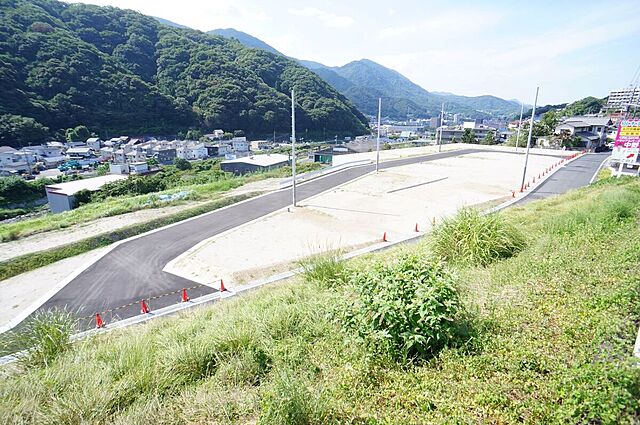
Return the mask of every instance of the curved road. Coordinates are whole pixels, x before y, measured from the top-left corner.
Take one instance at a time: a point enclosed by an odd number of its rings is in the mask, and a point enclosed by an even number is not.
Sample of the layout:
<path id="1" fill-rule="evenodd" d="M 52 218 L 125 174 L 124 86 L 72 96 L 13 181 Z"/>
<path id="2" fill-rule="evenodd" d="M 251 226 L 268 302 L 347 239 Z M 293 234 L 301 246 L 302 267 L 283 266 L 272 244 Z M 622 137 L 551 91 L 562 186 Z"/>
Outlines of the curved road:
<path id="1" fill-rule="evenodd" d="M 140 313 L 139 299 L 148 299 L 152 310 L 176 303 L 180 298 L 180 289 L 189 288 L 189 296 L 193 298 L 217 291 L 211 288 L 162 271 L 167 263 L 201 241 L 290 205 L 291 199 L 291 190 L 279 190 L 172 226 L 148 235 L 122 243 L 82 272 L 39 308 L 42 310 L 63 307 L 75 312 L 78 317 L 89 317 L 98 312 L 104 312 L 103 316 L 107 321 L 134 316 Z M 586 155 L 560 170 L 536 189 L 530 197 L 541 198 L 587 184 L 604 157 L 597 155 Z M 348 169 L 298 185 L 298 200 L 303 200 L 373 171 L 375 165 L 366 165 Z M 380 164 L 381 169 L 486 151 L 485 149 L 464 149 L 389 161 Z M 89 318 L 85 325 L 90 326 Z"/>

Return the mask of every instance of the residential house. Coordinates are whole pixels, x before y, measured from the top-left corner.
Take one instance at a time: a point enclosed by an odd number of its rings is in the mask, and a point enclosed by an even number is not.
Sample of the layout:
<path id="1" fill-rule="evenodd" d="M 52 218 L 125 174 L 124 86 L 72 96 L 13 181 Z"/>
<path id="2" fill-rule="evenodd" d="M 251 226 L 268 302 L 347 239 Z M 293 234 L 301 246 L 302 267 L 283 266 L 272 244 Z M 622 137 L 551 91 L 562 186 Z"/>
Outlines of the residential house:
<path id="1" fill-rule="evenodd" d="M 613 124 L 611 119 L 608 117 L 577 116 L 566 119 L 555 128 L 555 134 L 560 134 L 567 131 L 569 134 L 580 138 L 580 147 L 593 148 L 601 146 L 606 143 L 607 131 L 609 127 Z"/>
<path id="2" fill-rule="evenodd" d="M 203 159 L 207 158 L 208 154 L 207 149 L 204 144 L 204 143 L 192 141 L 184 141 L 179 144 L 176 148 L 177 157 L 189 160 L 194 160 Z"/>
<path id="3" fill-rule="evenodd" d="M 244 153 L 248 153 L 249 151 L 250 145 L 246 138 L 247 137 L 235 137 L 231 139 L 231 143 L 233 151 L 239 156 L 240 156 Z"/>
<path id="4" fill-rule="evenodd" d="M 84 145 L 83 147 L 74 147 L 67 149 L 66 154 L 69 159 L 85 159 L 94 157 L 95 153 L 93 149 Z"/>
<path id="5" fill-rule="evenodd" d="M 96 152 L 98 152 L 102 146 L 103 142 L 100 138 L 96 137 L 93 137 L 86 140 L 86 145 L 91 148 Z"/>
<path id="6" fill-rule="evenodd" d="M 126 178 L 125 176 L 108 174 L 103 176 L 93 178 L 83 179 L 68 182 L 45 186 L 45 189 L 49 203 L 50 209 L 52 213 L 58 213 L 70 210 L 76 207 L 75 194 L 81 190 L 96 191 L 106 184 L 112 182 Z"/>
<path id="7" fill-rule="evenodd" d="M 271 149 L 272 143 L 272 142 L 265 140 L 257 140 L 255 141 L 251 141 L 250 144 L 250 149 L 253 151 L 260 151 L 267 150 Z"/>
<path id="8" fill-rule="evenodd" d="M 152 155 L 160 164 L 164 165 L 168 165 L 172 164 L 177 156 L 177 153 L 175 148 L 166 147 L 157 145 L 158 146 L 154 146 Z"/>
<path id="9" fill-rule="evenodd" d="M 212 140 L 219 140 L 223 138 L 224 136 L 224 131 L 220 129 L 217 129 L 213 131 L 213 133 L 203 135 L 206 137 Z"/>
<path id="10" fill-rule="evenodd" d="M 20 155 L 19 151 L 9 146 L 0 146 L 0 173 L 6 175 L 28 172 L 30 168 L 30 165 L 24 155 Z"/>

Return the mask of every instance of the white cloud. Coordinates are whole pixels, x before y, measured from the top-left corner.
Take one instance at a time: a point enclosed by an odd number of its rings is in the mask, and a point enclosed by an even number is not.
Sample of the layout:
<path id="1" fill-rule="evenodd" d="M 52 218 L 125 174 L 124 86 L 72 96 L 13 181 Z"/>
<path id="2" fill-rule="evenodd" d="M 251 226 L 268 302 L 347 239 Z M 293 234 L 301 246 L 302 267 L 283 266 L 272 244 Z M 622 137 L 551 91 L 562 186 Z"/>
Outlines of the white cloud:
<path id="1" fill-rule="evenodd" d="M 356 22 L 352 17 L 346 16 L 342 16 L 331 13 L 312 7 L 307 7 L 300 9 L 289 9 L 288 11 L 290 15 L 304 17 L 310 17 L 319 19 L 326 27 L 341 28 L 345 28 L 352 25 Z"/>

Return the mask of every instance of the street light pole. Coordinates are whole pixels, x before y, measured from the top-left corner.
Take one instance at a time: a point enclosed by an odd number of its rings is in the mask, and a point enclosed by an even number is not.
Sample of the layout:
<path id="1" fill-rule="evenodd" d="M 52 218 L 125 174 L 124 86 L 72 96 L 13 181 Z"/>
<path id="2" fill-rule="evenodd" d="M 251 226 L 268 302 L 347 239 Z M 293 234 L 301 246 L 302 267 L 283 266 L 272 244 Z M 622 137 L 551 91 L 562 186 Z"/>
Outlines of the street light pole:
<path id="1" fill-rule="evenodd" d="M 442 135 L 444 123 L 444 101 L 442 104 L 441 115 L 441 119 L 438 146 L 438 152 L 441 152 L 442 140 Z"/>
<path id="2" fill-rule="evenodd" d="M 292 146 L 291 150 L 292 152 L 292 195 L 293 207 L 296 207 L 296 165 L 295 142 L 296 138 L 295 133 L 295 92 L 293 88 L 291 92 L 292 115 L 291 120 L 292 130 L 292 134 L 291 138 Z"/>
<path id="3" fill-rule="evenodd" d="M 528 162 L 529 153 L 532 137 L 533 125 L 539 90 L 539 87 L 536 87 L 536 93 L 532 113 L 530 120 L 530 125 L 527 144 L 525 159 L 524 167 L 521 185 L 521 191 L 523 190 L 525 181 Z"/>
<path id="4" fill-rule="evenodd" d="M 521 103 L 521 110 L 520 117 L 518 125 L 517 135 L 516 142 L 516 154 L 518 151 L 519 143 L 519 139 L 521 130 L 522 122 L 523 115 L 524 103 Z"/>
<path id="5" fill-rule="evenodd" d="M 379 170 L 379 165 L 380 137 L 381 115 L 381 98 L 379 98 L 378 107 L 379 105 L 378 112 L 377 132 L 376 153 L 376 174 Z"/>

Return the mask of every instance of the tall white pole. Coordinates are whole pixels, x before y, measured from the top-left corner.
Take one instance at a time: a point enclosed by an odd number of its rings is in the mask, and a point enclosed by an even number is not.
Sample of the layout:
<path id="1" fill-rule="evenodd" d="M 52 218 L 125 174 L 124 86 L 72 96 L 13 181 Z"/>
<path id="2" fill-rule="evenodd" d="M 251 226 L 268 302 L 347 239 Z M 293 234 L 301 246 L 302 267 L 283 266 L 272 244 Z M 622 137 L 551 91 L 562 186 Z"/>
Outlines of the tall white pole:
<path id="1" fill-rule="evenodd" d="M 296 207 L 296 162 L 295 143 L 296 139 L 295 132 L 295 92 L 292 88 L 291 95 L 292 115 L 291 120 L 292 130 L 292 134 L 291 138 L 292 146 L 292 192 L 293 207 Z"/>
<path id="2" fill-rule="evenodd" d="M 442 140 L 442 135 L 444 124 L 444 101 L 442 104 L 441 115 L 440 130 L 439 135 L 438 148 L 438 152 L 441 152 Z"/>
<path id="3" fill-rule="evenodd" d="M 536 93 L 532 113 L 530 120 L 530 125 L 527 144 L 525 159 L 524 167 L 521 185 L 521 191 L 523 191 L 525 181 L 528 162 L 529 152 L 532 139 L 532 133 L 533 129 L 535 112 L 536 108 L 539 90 L 539 87 L 536 87 Z"/>
<path id="4" fill-rule="evenodd" d="M 521 110 L 520 117 L 518 125 L 516 143 L 516 154 L 518 151 L 519 144 L 519 140 L 522 124 L 523 113 L 524 107 L 524 103 L 521 103 Z"/>
<path id="5" fill-rule="evenodd" d="M 379 160 L 380 154 L 379 156 L 380 148 L 380 141 L 381 113 L 381 98 L 379 98 L 379 102 L 377 127 L 377 132 L 376 153 L 376 174 L 379 170 Z"/>

